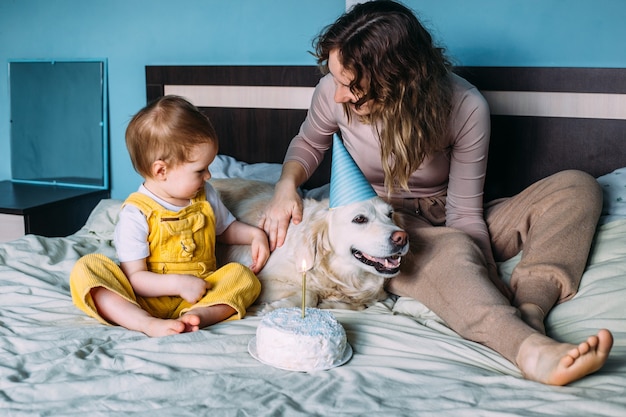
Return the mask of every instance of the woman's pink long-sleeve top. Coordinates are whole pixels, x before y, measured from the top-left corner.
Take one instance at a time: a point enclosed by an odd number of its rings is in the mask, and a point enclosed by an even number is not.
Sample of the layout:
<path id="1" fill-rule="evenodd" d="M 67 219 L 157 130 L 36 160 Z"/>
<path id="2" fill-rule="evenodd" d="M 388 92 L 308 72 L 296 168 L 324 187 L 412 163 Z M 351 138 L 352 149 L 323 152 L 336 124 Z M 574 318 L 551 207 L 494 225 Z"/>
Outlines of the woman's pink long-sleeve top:
<path id="1" fill-rule="evenodd" d="M 483 193 L 490 134 L 490 114 L 487 102 L 475 87 L 460 77 L 452 74 L 454 89 L 447 139 L 448 147 L 424 161 L 421 167 L 409 177 L 409 190 L 396 190 L 391 194 L 391 198 L 411 198 L 433 196 L 447 190 L 446 213 L 446 225 L 464 231 L 473 238 L 485 254 L 488 263 L 494 264 L 487 228 L 483 216 Z M 322 78 L 315 89 L 310 108 L 298 134 L 292 141 L 285 157 L 285 161 L 299 161 L 310 176 L 322 161 L 324 154 L 331 146 L 333 133 L 340 131 L 346 148 L 381 198 L 388 196 L 384 185 L 384 173 L 381 162 L 379 140 L 372 125 L 362 123 L 354 116 L 349 123 L 342 104 L 334 102 L 335 87 L 331 74 Z"/>

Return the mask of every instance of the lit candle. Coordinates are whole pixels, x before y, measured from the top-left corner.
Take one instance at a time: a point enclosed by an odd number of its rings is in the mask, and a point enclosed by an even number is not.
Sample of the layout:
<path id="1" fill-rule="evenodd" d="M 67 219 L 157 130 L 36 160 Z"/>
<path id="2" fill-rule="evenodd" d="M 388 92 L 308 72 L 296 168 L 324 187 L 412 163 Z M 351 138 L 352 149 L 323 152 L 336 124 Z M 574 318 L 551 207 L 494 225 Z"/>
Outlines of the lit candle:
<path id="1" fill-rule="evenodd" d="M 301 306 L 302 312 L 301 317 L 303 318 L 305 317 L 306 299 L 306 272 L 307 268 L 305 259 L 303 259 L 302 262 L 302 308 Z"/>

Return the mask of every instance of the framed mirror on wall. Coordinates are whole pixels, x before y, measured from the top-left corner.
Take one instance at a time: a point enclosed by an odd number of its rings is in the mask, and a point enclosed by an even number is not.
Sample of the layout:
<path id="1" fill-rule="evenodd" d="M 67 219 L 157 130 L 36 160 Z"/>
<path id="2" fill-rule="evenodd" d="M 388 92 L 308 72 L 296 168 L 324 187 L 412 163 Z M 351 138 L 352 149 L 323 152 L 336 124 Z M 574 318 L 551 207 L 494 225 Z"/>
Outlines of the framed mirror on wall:
<path id="1" fill-rule="evenodd" d="M 9 74 L 11 137 L 11 163 L 12 181 L 36 184 L 47 184 L 109 190 L 108 135 L 107 63 L 105 59 L 88 60 L 15 60 L 9 62 Z"/>

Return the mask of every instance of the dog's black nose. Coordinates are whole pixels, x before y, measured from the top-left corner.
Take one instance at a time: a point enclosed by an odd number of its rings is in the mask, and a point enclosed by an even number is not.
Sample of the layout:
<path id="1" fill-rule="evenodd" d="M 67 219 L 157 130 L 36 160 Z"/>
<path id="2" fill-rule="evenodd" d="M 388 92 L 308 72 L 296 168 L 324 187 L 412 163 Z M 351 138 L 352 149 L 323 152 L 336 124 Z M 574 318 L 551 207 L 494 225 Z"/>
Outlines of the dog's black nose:
<path id="1" fill-rule="evenodd" d="M 408 234 L 404 231 L 400 230 L 392 233 L 391 238 L 391 242 L 398 247 L 402 247 L 406 245 L 408 241 Z"/>

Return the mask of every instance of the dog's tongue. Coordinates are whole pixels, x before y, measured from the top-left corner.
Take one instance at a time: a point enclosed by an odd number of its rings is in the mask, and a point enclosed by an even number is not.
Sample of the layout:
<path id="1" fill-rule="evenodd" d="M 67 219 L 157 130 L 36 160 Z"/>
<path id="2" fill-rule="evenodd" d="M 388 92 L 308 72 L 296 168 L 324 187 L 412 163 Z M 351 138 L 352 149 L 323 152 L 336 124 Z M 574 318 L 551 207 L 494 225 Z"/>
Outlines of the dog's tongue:
<path id="1" fill-rule="evenodd" d="M 401 257 L 399 255 L 395 255 L 385 258 L 377 257 L 369 255 L 357 250 L 353 250 L 353 256 L 363 263 L 371 266 L 375 268 L 379 273 L 384 274 L 395 274 L 399 269 L 401 261 Z"/>
<path id="2" fill-rule="evenodd" d="M 394 256 L 385 258 L 374 257 L 364 253 L 362 253 L 363 257 L 373 262 L 381 264 L 385 268 L 389 269 L 396 268 L 400 265 L 400 259 L 402 259 L 398 256 Z"/>

